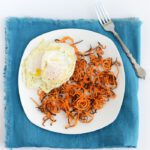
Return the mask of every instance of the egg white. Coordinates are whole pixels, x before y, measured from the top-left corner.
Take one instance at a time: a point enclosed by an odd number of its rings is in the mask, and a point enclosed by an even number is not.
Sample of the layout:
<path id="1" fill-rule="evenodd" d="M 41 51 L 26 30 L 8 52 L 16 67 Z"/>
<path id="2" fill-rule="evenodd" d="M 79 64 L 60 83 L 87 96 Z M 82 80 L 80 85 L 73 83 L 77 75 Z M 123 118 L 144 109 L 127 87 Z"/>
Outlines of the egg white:
<path id="1" fill-rule="evenodd" d="M 76 60 L 76 55 L 74 51 L 74 48 L 69 45 L 65 43 L 48 42 L 44 40 L 39 43 L 37 47 L 35 47 L 25 59 L 23 62 L 22 67 L 22 72 L 23 78 L 28 88 L 40 88 L 47 93 L 51 91 L 51 90 L 60 86 L 64 83 L 69 80 L 73 73 L 75 68 Z"/>

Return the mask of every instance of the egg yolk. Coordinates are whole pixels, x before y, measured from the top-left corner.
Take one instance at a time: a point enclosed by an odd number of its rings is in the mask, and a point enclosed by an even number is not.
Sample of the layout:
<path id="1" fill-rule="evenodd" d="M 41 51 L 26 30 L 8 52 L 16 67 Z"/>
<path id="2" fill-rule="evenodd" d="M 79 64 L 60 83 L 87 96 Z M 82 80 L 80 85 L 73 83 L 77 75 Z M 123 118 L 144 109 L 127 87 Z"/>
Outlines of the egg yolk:
<path id="1" fill-rule="evenodd" d="M 39 76 L 41 76 L 41 69 L 40 68 L 36 68 L 36 71 L 34 75 L 38 77 Z"/>

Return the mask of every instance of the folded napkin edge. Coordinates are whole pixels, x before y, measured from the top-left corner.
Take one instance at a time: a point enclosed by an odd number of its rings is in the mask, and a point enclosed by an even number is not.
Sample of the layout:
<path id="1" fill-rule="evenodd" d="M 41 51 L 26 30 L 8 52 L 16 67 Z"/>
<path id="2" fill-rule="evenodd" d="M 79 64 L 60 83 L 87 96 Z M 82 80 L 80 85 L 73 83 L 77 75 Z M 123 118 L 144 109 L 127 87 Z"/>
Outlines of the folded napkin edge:
<path id="1" fill-rule="evenodd" d="M 7 25 L 10 21 L 14 20 L 12 21 L 16 20 L 17 21 L 18 19 L 18 22 L 21 18 L 21 20 L 28 19 L 32 19 L 32 21 L 39 19 L 37 20 L 41 21 L 39 20 L 43 20 L 47 21 L 45 20 L 50 21 L 50 20 L 53 21 L 57 21 L 55 20 L 60 21 L 74 21 L 72 20 L 76 21 L 81 20 L 94 21 L 98 21 L 98 19 L 94 18 L 95 19 L 91 18 L 86 18 L 88 19 L 84 18 L 70 19 L 60 19 L 48 18 L 34 17 L 24 16 L 26 17 L 21 17 L 9 16 L 11 17 L 7 17 L 5 18 L 5 22 Z M 124 18 L 112 18 L 113 21 L 130 21 L 142 23 L 142 20 L 138 17 L 126 17 Z"/>
<path id="2" fill-rule="evenodd" d="M 4 107 L 5 113 L 4 111 L 5 121 L 5 128 L 7 128 L 6 132 L 5 136 L 6 135 L 5 141 L 5 145 L 7 145 L 7 141 L 9 136 L 10 136 L 10 132 L 9 131 L 10 127 L 9 123 L 10 125 L 10 119 L 8 119 L 9 113 L 7 109 L 7 107 L 9 104 L 7 100 L 7 95 L 6 95 L 8 91 L 9 87 L 7 83 L 8 83 L 7 79 L 6 75 L 7 77 L 7 71 L 9 70 L 8 67 L 9 62 L 8 47 L 9 44 L 8 43 L 7 27 L 5 24 L 5 64 L 3 72 L 3 76 L 4 80 L 3 82 L 4 86 L 4 105 L 5 109 Z"/>

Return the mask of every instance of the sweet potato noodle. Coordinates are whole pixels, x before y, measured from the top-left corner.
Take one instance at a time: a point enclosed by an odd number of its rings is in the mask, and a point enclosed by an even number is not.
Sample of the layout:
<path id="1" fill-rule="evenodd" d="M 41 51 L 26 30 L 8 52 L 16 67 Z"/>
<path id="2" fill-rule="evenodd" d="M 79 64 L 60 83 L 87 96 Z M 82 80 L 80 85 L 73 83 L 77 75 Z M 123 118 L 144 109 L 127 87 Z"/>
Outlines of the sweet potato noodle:
<path id="1" fill-rule="evenodd" d="M 46 115 L 43 118 L 43 125 L 47 120 L 51 120 L 50 121 L 51 126 L 55 121 L 55 116 L 62 111 L 64 111 L 66 115 L 68 122 L 65 127 L 66 129 L 72 127 L 76 126 L 79 121 L 83 123 L 88 123 L 92 121 L 97 110 L 102 109 L 109 99 L 114 99 L 115 97 L 114 89 L 117 88 L 117 78 L 118 76 L 120 63 L 117 60 L 113 61 L 111 57 L 103 59 L 103 55 L 106 47 L 105 47 L 98 42 L 97 46 L 94 48 L 91 47 L 87 52 L 81 53 L 76 46 L 79 42 L 75 43 L 73 38 L 67 36 L 60 39 L 56 39 L 55 42 L 69 43 L 74 49 L 77 56 L 76 65 L 74 73 L 68 82 L 64 83 L 63 85 L 58 88 L 54 89 L 47 94 L 43 91 L 39 89 L 38 94 L 40 102 L 40 105 L 37 104 L 40 111 Z M 112 68 L 112 66 L 116 67 L 115 74 Z"/>

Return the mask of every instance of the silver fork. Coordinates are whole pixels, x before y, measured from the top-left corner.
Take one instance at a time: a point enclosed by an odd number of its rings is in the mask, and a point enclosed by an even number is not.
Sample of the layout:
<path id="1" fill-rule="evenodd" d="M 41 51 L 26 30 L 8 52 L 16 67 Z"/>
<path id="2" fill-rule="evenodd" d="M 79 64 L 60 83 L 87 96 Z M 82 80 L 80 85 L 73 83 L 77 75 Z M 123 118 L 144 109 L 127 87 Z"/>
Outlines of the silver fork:
<path id="1" fill-rule="evenodd" d="M 110 18 L 107 12 L 104 8 L 104 7 L 101 3 L 100 1 L 96 1 L 96 11 L 98 19 L 100 23 L 105 30 L 113 33 L 116 38 L 117 38 L 120 43 L 122 47 L 122 48 L 128 57 L 133 66 L 137 76 L 140 78 L 145 79 L 146 75 L 146 73 L 144 69 L 138 64 L 132 55 L 129 50 L 124 43 L 117 32 L 115 30 L 115 26 L 111 19 Z"/>

